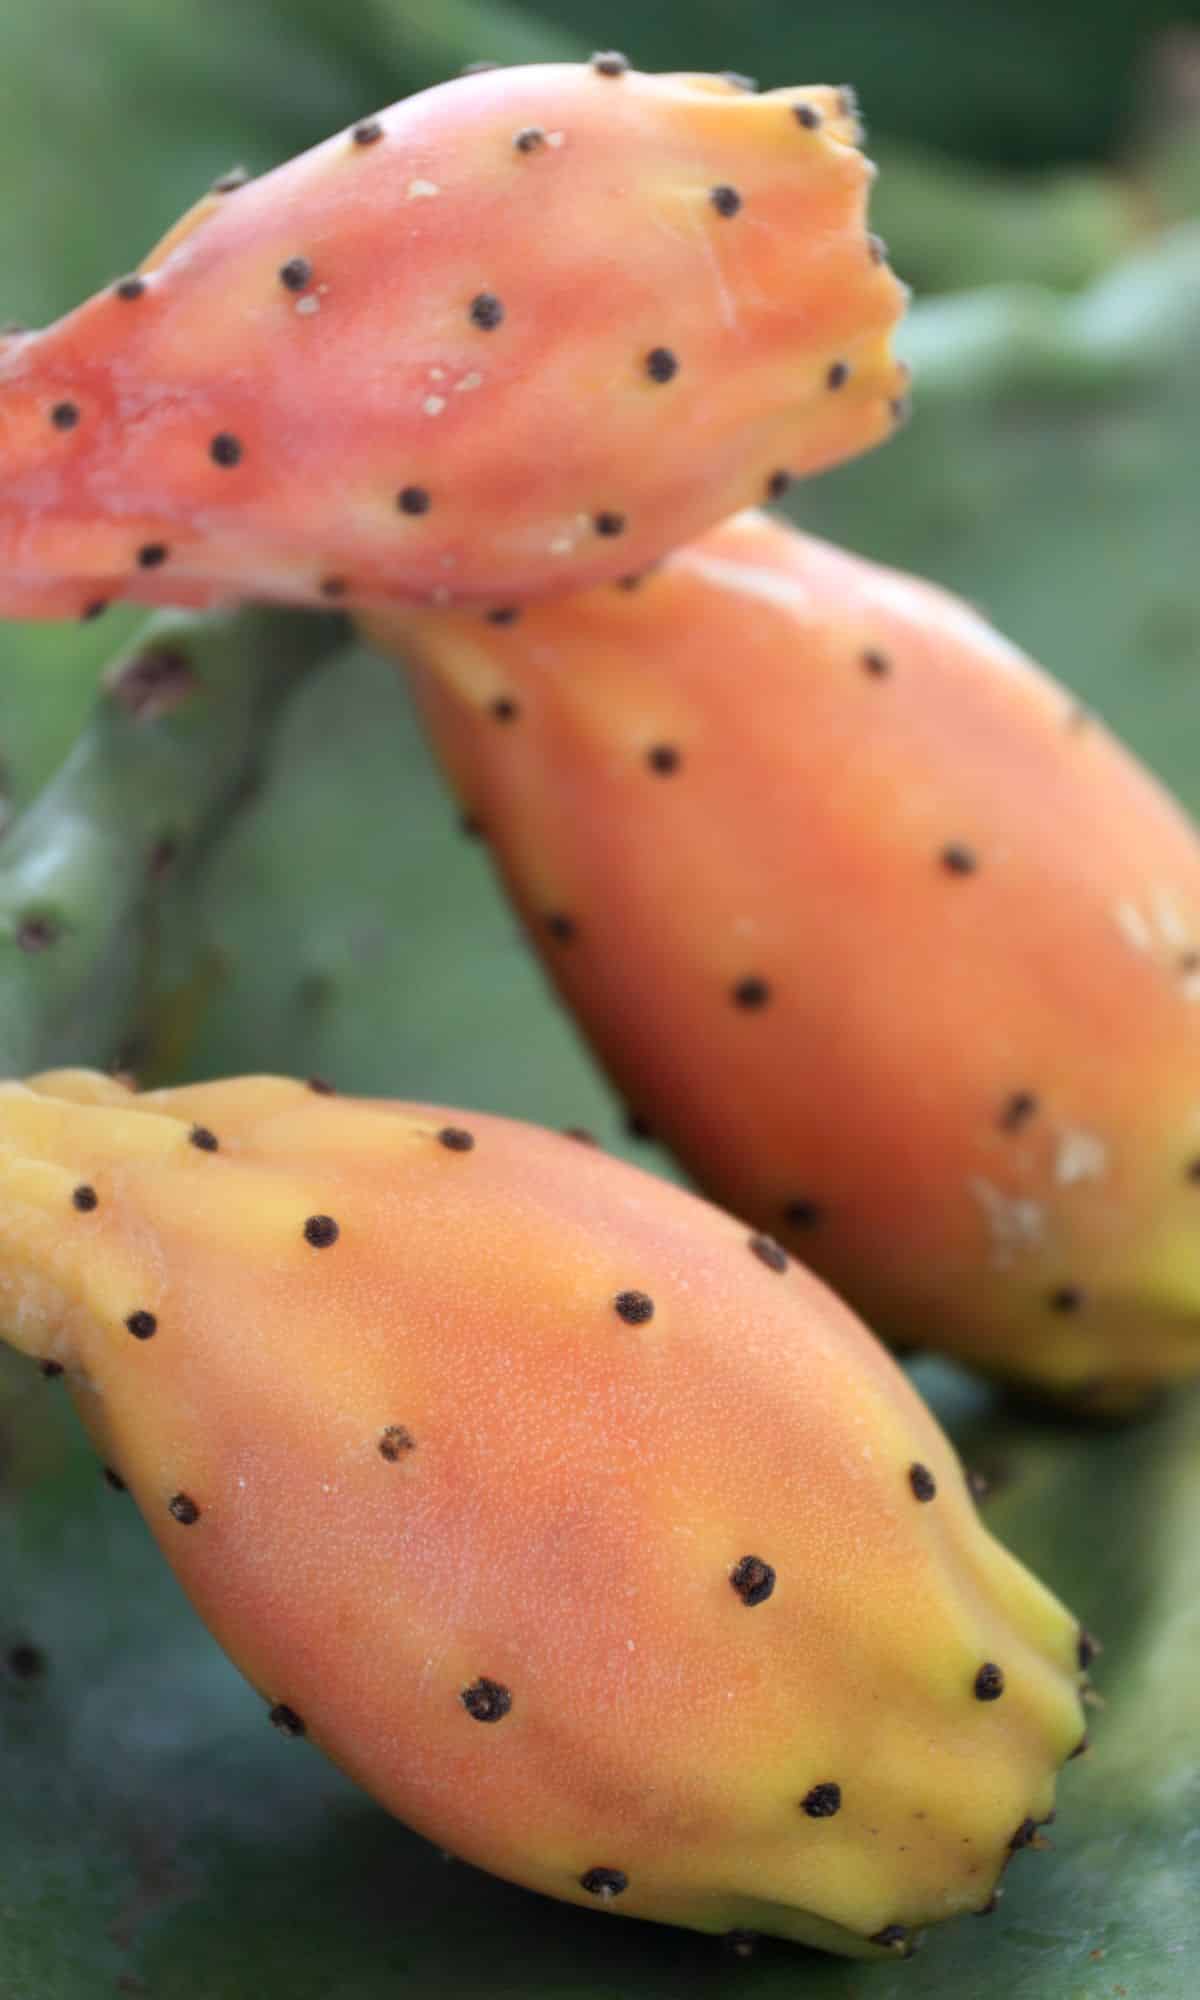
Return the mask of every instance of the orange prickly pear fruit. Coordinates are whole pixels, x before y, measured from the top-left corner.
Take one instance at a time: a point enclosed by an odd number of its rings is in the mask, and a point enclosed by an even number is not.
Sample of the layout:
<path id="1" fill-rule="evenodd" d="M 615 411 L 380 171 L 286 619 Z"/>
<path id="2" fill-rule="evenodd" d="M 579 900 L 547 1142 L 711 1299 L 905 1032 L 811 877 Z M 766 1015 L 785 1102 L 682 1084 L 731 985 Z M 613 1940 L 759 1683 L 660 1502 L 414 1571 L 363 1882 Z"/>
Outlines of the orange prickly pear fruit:
<path id="1" fill-rule="evenodd" d="M 755 95 L 720 77 L 640 75 L 612 56 L 591 63 L 514 68 L 461 78 L 378 114 L 249 185 L 227 181 L 181 221 L 137 271 L 46 330 L 0 342 L 0 615 L 80 615 L 118 597 L 191 605 L 247 596 L 305 604 L 524 600 L 634 571 L 741 505 L 876 444 L 902 413 L 904 374 L 888 344 L 906 295 L 865 224 L 869 179 L 850 93 L 822 86 Z"/>
<path id="2" fill-rule="evenodd" d="M 412 660 L 424 716 L 470 814 L 478 819 L 555 979 L 632 1105 L 714 1198 L 784 1240 L 889 1338 L 945 1350 L 1000 1377 L 1111 1411 L 1137 1403 L 1154 1384 L 1200 1372 L 1200 850 L 1192 824 L 1133 757 L 970 609 L 945 593 L 748 514 L 679 553 L 633 593 L 610 588 L 530 609 L 504 629 L 468 615 L 381 620 L 375 636 Z"/>
<path id="3" fill-rule="evenodd" d="M 696 1198 L 566 1137 L 490 1117 L 340 1097 L 263 1077 L 137 1095 L 78 1070 L 0 1086 L 0 1327 L 21 1349 L 63 1372 L 107 1467 L 128 1486 L 196 1607 L 291 1735 L 306 1734 L 387 1806 L 462 1858 L 566 1901 L 718 1932 L 767 1931 L 865 1958 L 906 1951 L 920 1925 L 988 1904 L 999 1870 L 1051 1812 L 1056 1769 L 1080 1743 L 1088 1641 L 1064 1608 L 984 1531 L 949 1443 L 894 1363 L 844 1306 L 774 1244 Z"/>

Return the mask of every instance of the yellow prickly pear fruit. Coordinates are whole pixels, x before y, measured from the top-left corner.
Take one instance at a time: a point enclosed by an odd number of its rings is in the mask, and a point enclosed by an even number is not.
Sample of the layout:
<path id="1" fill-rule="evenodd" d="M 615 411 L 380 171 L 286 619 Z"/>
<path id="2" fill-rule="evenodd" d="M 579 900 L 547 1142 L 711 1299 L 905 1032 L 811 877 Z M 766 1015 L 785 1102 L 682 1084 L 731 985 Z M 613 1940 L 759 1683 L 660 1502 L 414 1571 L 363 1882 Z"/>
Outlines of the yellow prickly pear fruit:
<path id="1" fill-rule="evenodd" d="M 570 1138 L 490 1117 L 335 1096 L 278 1078 L 252 1078 L 138 1095 L 87 1071 L 0 1085 L 0 1330 L 66 1379 L 105 1463 L 126 1483 L 200 1613 L 291 1735 L 307 1735 L 386 1806 L 454 1853 L 552 1897 L 713 1932 L 765 1931 L 861 1957 L 906 1952 L 920 1926 L 988 1905 L 1000 1871 L 1052 1810 L 1056 1770 L 1079 1744 L 1087 1641 L 1064 1608 L 984 1531 L 949 1443 L 888 1355 L 819 1281 L 726 1214 Z"/>

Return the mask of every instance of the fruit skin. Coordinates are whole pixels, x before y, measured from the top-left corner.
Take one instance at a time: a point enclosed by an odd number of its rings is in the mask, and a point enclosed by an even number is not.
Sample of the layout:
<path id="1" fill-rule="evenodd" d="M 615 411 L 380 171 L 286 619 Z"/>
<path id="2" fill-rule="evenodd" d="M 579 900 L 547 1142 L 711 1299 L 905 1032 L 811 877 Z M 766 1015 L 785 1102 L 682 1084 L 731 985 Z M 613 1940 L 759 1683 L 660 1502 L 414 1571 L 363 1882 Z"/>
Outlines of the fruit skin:
<path id="1" fill-rule="evenodd" d="M 382 1802 L 457 1855 L 563 1899 L 712 1931 L 765 1930 L 863 1957 L 908 1949 L 917 1926 L 987 1904 L 1000 1868 L 1052 1809 L 1055 1771 L 1082 1737 L 1080 1628 L 982 1528 L 949 1443 L 886 1353 L 819 1282 L 705 1203 L 571 1138 L 489 1117 L 338 1096 L 269 1076 L 135 1095 L 95 1072 L 67 1071 L 0 1086 L 0 1315 L 18 1348 L 62 1368 L 103 1459 L 128 1485 L 197 1608 L 290 1733 L 304 1731 Z"/>
<path id="2" fill-rule="evenodd" d="M 0 414 L 7 464 L 0 514 L 0 611 L 10 616 L 67 616 L 113 596 L 192 605 L 238 595 L 300 603 L 520 599 L 593 583 L 640 567 L 766 490 L 780 472 L 813 473 L 887 437 L 901 410 L 906 371 L 891 356 L 888 337 L 906 299 L 864 222 L 869 179 L 851 93 L 822 86 L 753 95 L 716 76 L 655 76 L 564 63 L 462 77 L 363 122 L 253 183 L 210 194 L 168 234 L 135 276 L 100 294 L 44 332 L 0 341 Z"/>
<path id="3" fill-rule="evenodd" d="M 377 619 L 373 636 L 413 663 L 418 702 L 467 812 L 479 823 L 555 980 L 634 1108 L 716 1200 L 783 1238 L 890 1339 L 944 1349 L 997 1375 L 1102 1411 L 1136 1405 L 1154 1384 L 1200 1372 L 1200 847 L 1186 817 L 1112 737 L 958 599 L 749 514 L 678 554 L 632 594 L 611 588 L 528 610 L 510 629 L 463 616 Z"/>

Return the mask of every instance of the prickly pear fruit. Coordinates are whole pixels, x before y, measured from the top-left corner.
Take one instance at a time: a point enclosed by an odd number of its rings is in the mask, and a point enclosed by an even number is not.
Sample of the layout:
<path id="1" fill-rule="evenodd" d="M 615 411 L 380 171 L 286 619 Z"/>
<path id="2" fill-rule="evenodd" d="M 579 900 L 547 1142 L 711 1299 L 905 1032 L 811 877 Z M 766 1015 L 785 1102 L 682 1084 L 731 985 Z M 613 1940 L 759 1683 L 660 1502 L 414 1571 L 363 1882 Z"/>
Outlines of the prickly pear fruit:
<path id="1" fill-rule="evenodd" d="M 1051 1812 L 1055 1770 L 1080 1743 L 1088 1641 L 1061 1605 L 982 1529 L 951 1447 L 893 1362 L 842 1304 L 774 1245 L 690 1195 L 567 1137 L 489 1117 L 339 1097 L 273 1077 L 131 1095 L 111 1079 L 76 1070 L 0 1086 L 0 1325 L 22 1350 L 63 1371 L 106 1465 L 127 1484 L 197 1607 L 291 1735 L 307 1734 L 392 1810 L 462 1857 L 559 1898 L 713 1931 L 765 1930 L 859 1956 L 904 1951 L 918 1926 L 989 1902 L 999 1870 Z"/>
<path id="2" fill-rule="evenodd" d="M 178 223 L 140 270 L 45 331 L 0 343 L 0 411 L 6 469 L 0 509 L 0 613 L 29 616 L 79 614 L 117 596 L 192 605 L 231 595 L 306 603 L 523 599 L 631 572 L 748 501 L 864 449 L 888 434 L 902 408 L 903 371 L 888 346 L 905 295 L 864 224 L 868 178 L 850 93 L 821 86 L 755 95 L 717 76 L 647 76 L 605 56 L 591 64 L 515 68 L 462 78 L 369 119 L 250 185 L 224 185 Z"/>
<path id="3" fill-rule="evenodd" d="M 633 1105 L 716 1199 L 784 1239 L 890 1338 L 945 1349 L 996 1374 L 1109 1409 L 1136 1402 L 1152 1384 L 1200 1370 L 1200 848 L 1186 817 L 1117 743 L 963 603 L 750 514 L 678 554 L 633 594 L 612 588 L 529 610 L 505 629 L 462 615 L 384 619 L 375 637 L 408 652 L 427 721 L 470 814 L 480 823 L 551 971 Z"/>

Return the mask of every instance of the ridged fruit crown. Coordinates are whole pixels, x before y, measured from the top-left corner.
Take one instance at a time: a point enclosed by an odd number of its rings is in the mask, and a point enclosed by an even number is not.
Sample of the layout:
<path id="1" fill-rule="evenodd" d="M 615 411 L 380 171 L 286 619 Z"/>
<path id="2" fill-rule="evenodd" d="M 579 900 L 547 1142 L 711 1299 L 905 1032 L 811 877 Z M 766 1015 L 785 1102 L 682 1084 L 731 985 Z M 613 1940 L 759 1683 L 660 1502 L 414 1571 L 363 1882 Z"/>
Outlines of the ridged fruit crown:
<path id="1" fill-rule="evenodd" d="M 0 1312 L 21 1348 L 63 1368 L 105 1462 L 126 1481 L 199 1610 L 293 1735 L 305 1732 L 383 1802 L 453 1852 L 555 1896 L 713 1931 L 763 1929 L 868 1957 L 906 1948 L 913 1927 L 987 1902 L 999 1869 L 1051 1808 L 1054 1770 L 1080 1741 L 1078 1630 L 1070 1617 L 981 1527 L 951 1447 L 886 1353 L 818 1282 L 728 1216 L 565 1135 L 424 1107 L 345 1100 L 282 1079 L 258 1078 L 134 1096 L 90 1072 L 67 1072 L 0 1087 Z"/>
<path id="2" fill-rule="evenodd" d="M 417 666 L 418 697 L 468 813 L 482 826 L 552 972 L 633 1106 L 713 1197 L 785 1239 L 882 1332 L 1099 1407 L 1120 1408 L 1159 1382 L 1200 1372 L 1200 843 L 1189 819 L 1110 733 L 959 599 L 749 514 L 684 549 L 633 592 L 609 588 L 530 609 L 506 628 L 466 615 L 393 617 L 375 635 Z"/>
<path id="3" fill-rule="evenodd" d="M 306 603 L 524 599 L 634 571 L 744 503 L 869 447 L 889 433 L 901 409 L 904 374 L 888 347 L 905 296 L 865 225 L 869 180 L 850 93 L 822 86 L 754 95 L 717 76 L 645 76 L 601 58 L 593 64 L 506 69 L 462 78 L 380 113 L 250 184 L 226 183 L 185 216 L 135 273 L 43 332 L 0 342 L 0 427 L 6 468 L 0 506 L 0 613 L 76 616 L 116 597 L 191 605 L 242 596 Z"/>

